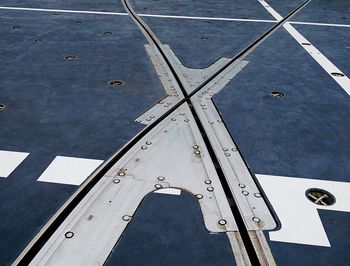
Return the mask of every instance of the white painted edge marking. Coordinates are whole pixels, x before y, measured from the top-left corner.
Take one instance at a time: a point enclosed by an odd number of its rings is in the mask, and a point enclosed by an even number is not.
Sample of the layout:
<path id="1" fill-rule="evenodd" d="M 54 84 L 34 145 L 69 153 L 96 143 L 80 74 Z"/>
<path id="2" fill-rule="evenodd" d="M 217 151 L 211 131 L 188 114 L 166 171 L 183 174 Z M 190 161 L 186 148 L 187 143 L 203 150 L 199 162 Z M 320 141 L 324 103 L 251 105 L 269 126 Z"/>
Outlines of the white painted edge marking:
<path id="1" fill-rule="evenodd" d="M 175 195 L 179 196 L 181 195 L 181 191 L 180 189 L 172 188 L 164 188 L 156 190 L 155 189 L 154 193 L 165 194 Z"/>
<path id="2" fill-rule="evenodd" d="M 321 26 L 338 27 L 346 27 L 350 28 L 350 25 L 344 24 L 339 24 L 323 23 L 306 22 L 293 21 L 288 22 L 291 24 L 308 25 L 317 26 Z"/>
<path id="3" fill-rule="evenodd" d="M 345 90 L 348 95 L 350 95 L 350 79 L 313 45 L 288 22 L 286 22 L 283 26 L 287 31 L 313 58 L 329 75 L 332 78 Z M 278 20 L 282 18 L 276 11 L 263 0 L 258 0 L 266 9 L 272 15 Z M 335 76 L 330 73 L 340 73 L 344 76 Z"/>
<path id="4" fill-rule="evenodd" d="M 181 19 L 204 20 L 230 21 L 249 22 L 275 23 L 279 20 L 273 20 L 251 19 L 232 18 L 220 17 L 211 17 L 189 16 L 168 15 L 148 14 L 138 14 L 139 16 L 144 17 L 166 18 Z M 128 13 L 118 12 L 94 11 L 73 10 L 59 9 L 32 8 L 20 7 L 14 7 L 0 6 L 0 10 L 13 10 L 26 11 L 49 12 L 74 13 L 83 14 L 113 15 L 128 16 Z M 346 24 L 334 24 L 326 23 L 306 22 L 292 21 L 289 23 L 294 24 L 310 25 L 319 26 L 342 27 L 350 27 L 350 25 Z"/>
<path id="5" fill-rule="evenodd" d="M 94 170 L 104 161 L 98 160 L 81 158 L 61 156 L 56 156 L 55 158 L 37 180 L 37 181 L 53 183 L 65 184 L 72 185 L 80 185 L 85 181 L 87 177 L 91 175 Z"/>
<path id="6" fill-rule="evenodd" d="M 29 154 L 29 153 L 22 152 L 8 151 L 0 150 L 0 177 L 4 177 L 6 178 L 20 165 Z"/>
<path id="7" fill-rule="evenodd" d="M 108 15 L 129 15 L 126 13 L 111 12 L 95 11 L 87 11 L 75 10 L 55 9 L 51 9 L 35 8 L 15 7 L 0 6 L 0 10 L 9 10 L 28 11 L 47 12 L 52 12 L 69 13 L 88 14 Z"/>

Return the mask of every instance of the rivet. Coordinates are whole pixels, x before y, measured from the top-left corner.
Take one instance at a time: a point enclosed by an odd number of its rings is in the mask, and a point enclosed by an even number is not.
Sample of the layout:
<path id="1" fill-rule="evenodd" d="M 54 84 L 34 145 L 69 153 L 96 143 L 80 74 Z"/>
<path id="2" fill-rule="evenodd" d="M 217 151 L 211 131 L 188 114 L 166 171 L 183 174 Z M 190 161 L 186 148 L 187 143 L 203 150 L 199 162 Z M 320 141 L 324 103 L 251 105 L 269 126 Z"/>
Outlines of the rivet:
<path id="1" fill-rule="evenodd" d="M 211 192 L 215 189 L 213 187 L 209 187 L 206 189 L 210 192 Z"/>
<path id="2" fill-rule="evenodd" d="M 228 151 L 228 149 L 224 147 L 221 149 L 224 151 Z"/>
<path id="3" fill-rule="evenodd" d="M 131 217 L 132 216 L 126 215 L 125 215 L 121 218 L 125 221 L 130 221 Z"/>
<path id="4" fill-rule="evenodd" d="M 210 180 L 205 180 L 204 183 L 209 185 L 210 184 L 213 182 Z"/>
<path id="5" fill-rule="evenodd" d="M 182 116 L 186 115 L 184 113 L 180 113 L 181 117 Z"/>
<path id="6" fill-rule="evenodd" d="M 0 104 L 0 111 L 4 110 L 6 107 L 6 105 L 4 104 Z"/>
<path id="7" fill-rule="evenodd" d="M 249 192 L 247 191 L 242 191 L 242 194 L 246 196 L 250 195 L 249 194 Z"/>
<path id="8" fill-rule="evenodd" d="M 221 219 L 217 222 L 221 225 L 226 225 L 227 223 L 228 222 L 224 219 Z"/>
<path id="9" fill-rule="evenodd" d="M 165 179 L 165 177 L 161 176 L 160 175 L 157 179 L 161 181 L 164 181 Z"/>
<path id="10" fill-rule="evenodd" d="M 141 146 L 142 151 L 143 150 L 147 149 L 147 147 L 145 146 Z"/>
<path id="11" fill-rule="evenodd" d="M 117 184 L 120 183 L 120 179 L 113 179 L 113 183 Z"/>
<path id="12" fill-rule="evenodd" d="M 194 153 L 198 155 L 201 153 L 199 150 L 195 150 Z"/>
<path id="13" fill-rule="evenodd" d="M 184 122 L 189 122 L 189 119 L 184 119 Z"/>
<path id="14" fill-rule="evenodd" d="M 198 199 L 202 199 L 203 197 L 203 195 L 201 194 L 197 194 L 196 197 Z"/>
<path id="15" fill-rule="evenodd" d="M 146 145 L 151 145 L 153 143 L 150 141 L 146 141 Z"/>
<path id="16" fill-rule="evenodd" d="M 150 118 L 155 118 L 155 116 L 153 115 L 151 115 Z"/>
<path id="17" fill-rule="evenodd" d="M 65 237 L 68 239 L 72 238 L 74 235 L 74 233 L 70 231 L 69 231 L 65 233 Z"/>
<path id="18" fill-rule="evenodd" d="M 225 153 L 225 156 L 229 157 L 231 154 L 229 153 Z"/>
<path id="19" fill-rule="evenodd" d="M 237 151 L 237 148 L 232 148 L 231 150 L 235 152 Z"/>
<path id="20" fill-rule="evenodd" d="M 157 189 L 161 189 L 163 186 L 160 184 L 155 184 L 155 188 Z"/>
<path id="21" fill-rule="evenodd" d="M 120 172 L 119 171 L 118 176 L 125 176 L 125 172 Z"/>
<path id="22" fill-rule="evenodd" d="M 172 118 L 171 121 L 176 121 L 176 118 Z"/>
<path id="23" fill-rule="evenodd" d="M 254 193 L 254 196 L 258 198 L 261 198 L 261 194 L 259 193 Z"/>
<path id="24" fill-rule="evenodd" d="M 245 188 L 246 187 L 245 184 L 241 184 L 240 182 L 239 187 L 241 188 Z"/>
<path id="25" fill-rule="evenodd" d="M 199 149 L 199 146 L 197 145 L 193 145 L 193 149 Z"/>
<path id="26" fill-rule="evenodd" d="M 261 222 L 259 221 L 261 220 L 257 217 L 253 217 L 252 220 L 257 223 Z"/>

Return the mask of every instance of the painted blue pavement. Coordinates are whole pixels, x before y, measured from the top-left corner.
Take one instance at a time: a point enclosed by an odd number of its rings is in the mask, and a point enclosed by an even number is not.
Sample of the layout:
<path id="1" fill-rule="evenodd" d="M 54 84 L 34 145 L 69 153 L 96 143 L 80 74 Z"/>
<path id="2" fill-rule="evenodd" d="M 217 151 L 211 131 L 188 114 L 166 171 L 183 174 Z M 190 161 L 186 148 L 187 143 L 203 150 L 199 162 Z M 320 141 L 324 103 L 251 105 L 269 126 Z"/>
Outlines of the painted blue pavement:
<path id="1" fill-rule="evenodd" d="M 183 1 L 161 0 L 163 1 L 155 0 L 149 0 L 145 1 L 141 0 L 132 0 L 131 3 L 137 13 L 157 14 L 166 15 L 194 16 L 211 17 L 225 17 L 232 18 L 255 19 L 266 19 L 273 20 L 274 18 L 267 12 L 265 10 L 257 0 L 233 0 L 229 1 L 221 0 L 214 1 L 206 0 L 187 0 Z"/>
<path id="2" fill-rule="evenodd" d="M 0 150 L 27 152 L 31 154 L 6 178 L 0 178 L 0 212 L 2 219 L 0 227 L 0 261 L 2 265 L 12 262 L 30 240 L 72 193 L 78 187 L 51 183 L 37 182 L 39 177 L 57 155 L 105 160 L 141 130 L 142 126 L 134 122 L 135 118 L 164 96 L 164 91 L 146 54 L 143 46 L 147 41 L 128 16 L 110 16 L 44 13 L 40 12 L 0 11 L 1 22 L 0 27 L 1 40 L 0 45 L 1 67 L 0 102 L 6 105 L 6 109 L 1 112 Z M 121 80 L 126 83 L 122 86 L 110 86 L 110 80 Z M 67 55 L 77 56 L 77 60 L 64 60 Z"/>
<path id="3" fill-rule="evenodd" d="M 327 23 L 346 24 L 350 24 L 350 2 L 347 0 L 334 0 L 330 1 L 326 0 L 313 0 L 293 18 L 294 21 L 317 22 Z"/>
<path id="4" fill-rule="evenodd" d="M 349 77 L 350 75 L 350 60 L 349 62 L 350 54 L 350 28 L 340 27 L 326 27 L 320 26 L 298 25 L 293 25 L 298 31 L 316 47 L 323 54 L 335 65 Z"/>
<path id="5" fill-rule="evenodd" d="M 198 200 L 190 193 L 182 191 L 181 196 L 151 193 L 145 197 L 109 258 L 106 265 L 236 265 L 231 246 L 227 235 L 223 233 L 213 234 L 209 233 L 205 228 Z"/>
<path id="6" fill-rule="evenodd" d="M 151 28 L 163 44 L 168 44 L 173 50 L 178 57 L 185 66 L 195 68 L 202 68 L 207 67 L 222 57 L 232 57 L 242 50 L 273 26 L 274 23 L 241 22 L 223 21 L 216 21 L 177 19 L 154 18 L 144 17 L 143 19 Z"/>
<path id="7" fill-rule="evenodd" d="M 2 0 L 0 6 L 17 7 L 31 8 L 54 9 L 74 10 L 91 11 L 98 11 L 117 12 L 121 12 L 125 13 L 125 10 L 123 6 L 121 1 L 117 0 L 106 0 L 102 1 L 86 0 L 82 1 L 70 0 L 54 0 L 56 1 L 48 0 L 33 0 L 29 1 L 21 0 Z"/>

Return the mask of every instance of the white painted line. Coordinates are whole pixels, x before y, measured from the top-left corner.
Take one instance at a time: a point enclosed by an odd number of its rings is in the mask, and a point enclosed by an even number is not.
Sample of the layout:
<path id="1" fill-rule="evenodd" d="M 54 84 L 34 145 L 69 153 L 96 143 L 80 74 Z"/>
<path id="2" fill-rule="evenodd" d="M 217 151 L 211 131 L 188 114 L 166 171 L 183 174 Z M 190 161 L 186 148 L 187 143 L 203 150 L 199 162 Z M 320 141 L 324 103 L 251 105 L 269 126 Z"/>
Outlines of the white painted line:
<path id="1" fill-rule="evenodd" d="M 319 209 L 331 211 L 335 211 L 350 212 L 350 183 L 346 182 L 328 181 L 311 178 L 306 178 L 264 175 L 256 175 L 258 180 L 281 223 L 281 226 L 279 230 L 269 232 L 270 240 L 274 241 L 329 247 L 333 244 L 329 242 L 328 236 L 318 212 Z M 336 199 L 334 205 L 325 206 L 316 204 L 310 201 L 306 195 L 306 191 L 312 188 L 318 188 L 330 192 Z"/>
<path id="2" fill-rule="evenodd" d="M 180 189 L 172 188 L 164 188 L 156 190 L 155 189 L 154 193 L 165 194 L 176 195 L 180 196 L 181 195 L 181 191 Z"/>
<path id="3" fill-rule="evenodd" d="M 47 12 L 52 12 L 69 13 L 88 14 L 108 15 L 120 15 L 124 16 L 125 15 L 129 15 L 126 13 L 110 12 L 96 11 L 87 11 L 75 10 L 55 9 L 51 9 L 35 8 L 15 7 L 0 6 L 0 10 L 9 10 L 28 11 Z"/>
<path id="4" fill-rule="evenodd" d="M 321 26 L 338 27 L 346 27 L 350 28 L 350 25 L 344 24 L 337 24 L 321 23 L 305 22 L 292 21 L 288 22 L 291 24 L 308 25 L 317 26 Z"/>
<path id="5" fill-rule="evenodd" d="M 4 177 L 7 178 L 22 162 L 29 154 L 30 153 L 20 152 L 8 151 L 0 150 L 0 177 Z"/>
<path id="6" fill-rule="evenodd" d="M 304 48 L 321 67 L 345 90 L 348 95 L 350 95 L 350 79 L 313 45 L 288 22 L 286 22 L 283 26 L 294 39 Z M 263 0 L 258 0 L 266 9 L 269 12 L 277 19 L 280 19 L 281 17 L 276 11 Z M 338 73 L 341 75 L 334 75 L 331 73 Z"/>
<path id="7" fill-rule="evenodd" d="M 74 185 L 79 185 L 104 161 L 100 160 L 87 159 L 81 158 L 71 157 L 57 156 L 51 163 L 38 179 L 37 181 L 65 184 Z"/>
<path id="8" fill-rule="evenodd" d="M 221 17 L 209 17 L 187 16 L 168 15 L 146 14 L 138 14 L 139 16 L 144 17 L 166 18 L 181 19 L 204 20 L 230 21 L 247 22 L 275 23 L 279 20 L 273 20 L 251 19 L 231 18 Z M 114 15 L 127 16 L 129 13 L 117 12 L 95 11 L 72 10 L 60 9 L 29 8 L 21 7 L 14 7 L 0 6 L 0 10 L 11 10 L 26 11 L 49 12 L 73 13 L 82 14 L 86 14 L 109 15 Z M 341 27 L 350 27 L 350 25 L 346 24 L 338 24 L 322 23 L 306 22 L 294 21 L 290 21 L 291 24 L 310 25 L 318 26 Z M 267 4 L 264 6 L 272 12 L 275 11 Z M 282 18 L 276 11 L 275 13 L 276 17 Z"/>
<path id="9" fill-rule="evenodd" d="M 151 17 L 164 18 L 183 19 L 202 20 L 209 20 L 228 21 L 232 21 L 251 22 L 261 22 L 272 23 L 276 23 L 276 21 L 274 20 L 269 20 L 249 19 L 244 19 L 234 18 L 214 17 L 203 17 L 191 16 L 187 16 L 167 15 L 163 15 L 145 14 L 138 14 L 139 16 L 144 17 Z"/>

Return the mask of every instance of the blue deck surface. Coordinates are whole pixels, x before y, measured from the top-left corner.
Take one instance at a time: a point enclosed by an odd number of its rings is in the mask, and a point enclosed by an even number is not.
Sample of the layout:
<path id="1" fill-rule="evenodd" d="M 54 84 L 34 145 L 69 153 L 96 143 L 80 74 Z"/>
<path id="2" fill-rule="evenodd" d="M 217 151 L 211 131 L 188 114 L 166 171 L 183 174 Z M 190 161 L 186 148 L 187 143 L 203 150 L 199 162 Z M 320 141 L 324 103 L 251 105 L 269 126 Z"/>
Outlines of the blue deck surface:
<path id="1" fill-rule="evenodd" d="M 223 233 L 213 234 L 206 230 L 198 201 L 192 194 L 182 191 L 181 196 L 151 193 L 145 197 L 109 258 L 106 265 L 236 265 L 231 246 L 227 235 Z"/>
<path id="2" fill-rule="evenodd" d="M 129 17 L 73 14 L 14 11 L 0 11 L 1 23 L 0 62 L 0 101 L 8 107 L 1 113 L 0 150 L 26 152 L 31 153 L 23 162 L 8 178 L 0 178 L 0 213 L 2 220 L 0 227 L 0 265 L 8 264 L 15 259 L 26 245 L 38 231 L 77 188 L 77 186 L 38 182 L 37 179 L 57 155 L 106 160 L 144 127 L 134 122 L 135 118 L 164 96 L 164 91 L 157 77 L 143 46 L 147 41 Z M 109 80 L 124 80 L 125 86 L 109 86 Z M 64 60 L 65 55 L 78 55 L 78 60 Z M 112 35 L 104 35 L 109 31 Z M 35 43 L 35 39 L 42 40 Z"/>
<path id="3" fill-rule="evenodd" d="M 346 75 L 349 77 L 350 75 L 350 27 L 328 27 L 320 26 L 298 25 L 293 25 L 296 29 L 316 47 L 323 54 Z"/>
<path id="4" fill-rule="evenodd" d="M 265 0 L 271 7 L 283 17 L 287 16 L 290 13 L 294 10 L 299 6 L 305 2 L 305 0 Z M 294 16 L 293 19 L 291 20 L 294 20 Z"/>
<path id="5" fill-rule="evenodd" d="M 293 18 L 294 21 L 317 22 L 325 23 L 348 24 L 350 24 L 350 2 L 347 0 L 334 0 L 330 1 L 326 0 L 313 0 Z"/>
<path id="6" fill-rule="evenodd" d="M 269 38 L 246 58 L 250 62 L 226 87 L 214 100 L 218 109 L 222 114 L 225 123 L 247 162 L 254 173 L 270 175 L 299 177 L 335 181 L 348 181 L 350 169 L 350 138 L 347 133 L 350 129 L 350 102 L 347 94 L 312 58 L 283 28 Z M 350 260 L 350 253 L 342 253 L 348 241 L 346 237 L 340 237 L 327 231 L 330 239 L 337 238 L 332 244 L 332 248 L 328 248 L 269 241 L 274 256 L 278 264 L 293 265 L 286 262 L 298 261 L 298 265 L 305 265 L 325 263 L 329 260 L 339 265 L 342 260 Z M 333 212 L 329 214 L 324 211 L 321 216 L 326 218 L 323 222 L 325 229 L 336 223 L 336 229 L 346 233 L 350 216 L 349 212 L 342 215 L 347 218 L 341 218 L 339 212 Z M 284 97 L 277 98 L 270 95 L 271 91 L 278 91 L 284 93 Z"/>
<path id="7" fill-rule="evenodd" d="M 102 1 L 88 0 L 53 0 L 33 0 L 29 1 L 23 0 L 2 0 L 0 6 L 18 7 L 29 8 L 53 9 L 68 10 L 96 11 L 119 12 L 126 12 L 121 1 L 117 0 L 106 0 Z"/>
<path id="8" fill-rule="evenodd" d="M 131 3 L 137 13 L 157 14 L 168 15 L 192 16 L 211 17 L 243 18 L 244 19 L 266 19 L 273 20 L 274 18 L 267 12 L 265 10 L 259 2 L 255 0 L 230 0 L 232 1 L 220 0 L 213 1 L 211 0 L 187 0 L 183 1 L 161 0 L 163 1 L 155 0 L 150 0 L 146 1 L 140 0 L 130 0 Z"/>
<path id="9" fill-rule="evenodd" d="M 146 17 L 142 19 L 147 23 L 163 44 L 168 44 L 173 50 L 182 63 L 187 67 L 198 68 L 208 67 L 221 57 L 233 57 L 269 29 L 274 26 L 274 23 L 241 22 L 233 21 L 216 21 L 198 20 L 178 19 L 156 18 Z"/>

